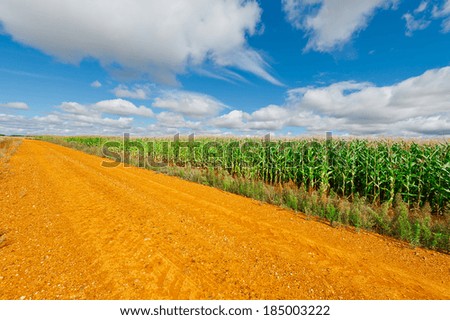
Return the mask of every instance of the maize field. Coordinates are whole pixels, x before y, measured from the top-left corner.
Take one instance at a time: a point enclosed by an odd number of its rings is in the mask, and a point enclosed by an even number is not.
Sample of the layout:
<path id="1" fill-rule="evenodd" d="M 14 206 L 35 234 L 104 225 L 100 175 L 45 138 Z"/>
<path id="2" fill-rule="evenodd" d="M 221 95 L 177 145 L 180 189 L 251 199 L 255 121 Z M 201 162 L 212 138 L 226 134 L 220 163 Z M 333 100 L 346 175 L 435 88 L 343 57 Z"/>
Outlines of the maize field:
<path id="1" fill-rule="evenodd" d="M 109 139 L 102 137 L 72 137 L 64 138 L 66 142 L 96 148 L 102 147 L 104 153 L 115 152 L 117 160 L 136 164 L 147 167 L 174 166 L 223 170 L 233 176 L 273 184 L 293 183 L 310 191 L 317 190 L 327 194 L 332 193 L 351 200 L 356 196 L 361 197 L 374 204 L 392 203 L 397 196 L 410 206 L 423 206 L 427 203 L 431 206 L 433 213 L 442 214 L 448 213 L 450 194 L 450 145 L 447 141 L 424 143 L 402 141 L 376 140 L 372 141 L 360 139 L 347 140 L 335 139 L 331 140 L 307 139 L 289 141 L 264 139 L 218 138 L 181 139 L 176 135 L 174 140 L 160 138 L 150 139 Z"/>

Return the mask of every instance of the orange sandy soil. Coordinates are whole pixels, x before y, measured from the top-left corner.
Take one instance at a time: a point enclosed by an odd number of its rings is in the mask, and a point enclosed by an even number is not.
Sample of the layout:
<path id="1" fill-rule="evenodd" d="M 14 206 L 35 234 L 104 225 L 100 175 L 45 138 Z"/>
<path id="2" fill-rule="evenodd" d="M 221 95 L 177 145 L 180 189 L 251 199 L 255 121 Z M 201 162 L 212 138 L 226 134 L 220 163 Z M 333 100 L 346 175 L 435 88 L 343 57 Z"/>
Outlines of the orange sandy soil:
<path id="1" fill-rule="evenodd" d="M 49 143 L 25 140 L 6 166 L 0 167 L 0 230 L 3 234 L 0 246 L 0 299 L 450 299 L 450 255 L 409 247 L 409 245 L 367 232 L 332 227 L 288 210 L 139 168 L 106 168 L 101 166 L 103 159 Z"/>

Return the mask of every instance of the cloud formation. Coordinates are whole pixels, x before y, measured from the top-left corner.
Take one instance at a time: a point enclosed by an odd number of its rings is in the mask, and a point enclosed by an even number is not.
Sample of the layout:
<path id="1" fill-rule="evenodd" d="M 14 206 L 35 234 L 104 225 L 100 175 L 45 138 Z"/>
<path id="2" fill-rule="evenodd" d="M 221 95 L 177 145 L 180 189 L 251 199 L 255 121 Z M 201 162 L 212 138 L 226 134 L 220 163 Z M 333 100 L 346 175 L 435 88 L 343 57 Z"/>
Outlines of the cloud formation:
<path id="1" fill-rule="evenodd" d="M 332 131 L 343 134 L 362 135 L 450 135 L 450 66 L 440 69 L 430 70 L 419 76 L 411 78 L 390 86 L 381 87 L 368 83 L 361 83 L 352 81 L 340 82 L 324 87 L 310 87 L 288 90 L 285 104 L 281 106 L 271 105 L 258 110 L 250 114 L 236 110 L 210 121 L 218 127 L 243 131 L 254 130 L 262 130 L 273 131 L 289 127 L 299 127 L 312 134 L 320 134 L 326 131 Z"/>
<path id="2" fill-rule="evenodd" d="M 214 119 L 212 119 L 210 123 L 217 128 L 236 129 L 242 130 L 245 129 L 246 125 L 247 122 L 250 118 L 249 114 L 240 110 L 234 110 L 226 114 L 220 116 Z"/>
<path id="3" fill-rule="evenodd" d="M 410 37 L 412 37 L 414 32 L 418 30 L 423 30 L 427 28 L 431 24 L 429 8 L 430 8 L 429 2 L 423 0 L 416 9 L 411 13 L 409 12 L 404 14 L 402 17 L 406 22 L 406 29 L 405 34 Z"/>
<path id="4" fill-rule="evenodd" d="M 438 19 L 441 18 L 443 19 L 442 24 L 442 30 L 445 34 L 446 33 L 450 32 L 450 0 L 445 0 L 441 7 L 437 5 L 433 6 L 432 15 L 433 17 Z"/>
<path id="5" fill-rule="evenodd" d="M 81 115 L 90 116 L 90 115 L 99 117 L 103 113 L 114 115 L 123 116 L 133 116 L 133 115 L 145 117 L 154 117 L 154 114 L 152 110 L 144 106 L 138 107 L 131 102 L 126 100 L 120 99 L 114 99 L 110 100 L 106 100 L 100 101 L 94 104 L 89 105 L 85 105 L 74 102 L 64 102 L 56 108 L 67 113 Z"/>
<path id="6" fill-rule="evenodd" d="M 133 116 L 138 116 L 146 118 L 151 118 L 155 116 L 152 110 L 143 106 L 138 107 L 128 101 L 120 99 L 114 99 L 112 100 L 105 100 L 92 104 L 82 104 L 75 102 L 64 102 L 55 107 L 55 111 L 47 115 L 41 116 L 27 117 L 15 115 L 0 114 L 0 129 L 1 133 L 12 134 L 64 134 L 62 135 L 91 134 L 115 135 L 138 130 L 133 124 L 134 120 Z"/>
<path id="7" fill-rule="evenodd" d="M 408 12 L 403 15 L 403 18 L 406 22 L 406 36 L 412 36 L 415 31 L 419 30 L 423 30 L 429 27 L 429 26 L 433 20 L 441 20 L 442 32 L 446 33 L 450 32 L 450 0 L 431 1 L 422 1 L 416 9 L 412 13 Z"/>
<path id="8" fill-rule="evenodd" d="M 63 135 L 76 135 L 80 134 L 87 135 L 116 135 L 131 130 L 133 118 L 121 117 L 114 119 L 108 117 L 104 118 L 96 114 L 87 115 L 66 113 L 54 113 L 46 116 L 24 117 L 26 116 L 14 115 L 0 114 L 0 132 L 4 134 L 13 134 L 36 135 L 48 134 Z"/>
<path id="9" fill-rule="evenodd" d="M 113 89 L 113 92 L 116 97 L 121 98 L 127 98 L 144 100 L 149 99 L 150 89 L 148 85 L 136 85 L 131 89 L 130 89 L 125 85 L 118 85 L 117 87 Z"/>
<path id="10" fill-rule="evenodd" d="M 93 82 L 89 85 L 94 88 L 99 88 L 103 85 L 97 80 Z"/>
<path id="11" fill-rule="evenodd" d="M 422 1 L 419 5 L 414 11 L 415 14 L 423 12 L 428 8 L 429 4 L 427 1 Z"/>
<path id="12" fill-rule="evenodd" d="M 156 126 L 152 129 L 161 128 L 170 128 L 176 131 L 181 131 L 179 130 L 187 129 L 194 130 L 200 126 L 200 122 L 188 121 L 180 114 L 171 112 L 160 112 L 156 117 L 157 121 Z M 163 133 L 166 130 L 162 130 Z"/>
<path id="13" fill-rule="evenodd" d="M 137 107 L 132 103 L 126 100 L 120 99 L 115 99 L 111 100 L 106 100 L 98 102 L 93 105 L 93 109 L 100 112 L 105 113 L 116 115 L 121 115 L 125 116 L 134 115 L 146 117 L 153 117 L 154 115 L 152 110 L 144 106 Z"/>
<path id="14" fill-rule="evenodd" d="M 294 28 L 305 31 L 309 39 L 305 49 L 325 52 L 329 52 L 340 48 L 351 40 L 354 35 L 359 31 L 365 29 L 369 20 L 375 13 L 376 9 L 385 9 L 394 8 L 399 0 L 361 0 L 357 1 L 351 0 L 282 0 L 283 9 L 286 15 L 287 21 L 291 23 Z"/>
<path id="15" fill-rule="evenodd" d="M 430 25 L 431 21 L 427 20 L 424 18 L 417 18 L 411 14 L 407 13 L 403 15 L 403 19 L 405 19 L 406 23 L 406 30 L 405 34 L 411 37 L 415 31 L 419 30 L 423 30 L 427 28 Z"/>
<path id="16" fill-rule="evenodd" d="M 226 105 L 215 99 L 207 95 L 197 93 L 182 91 L 178 91 L 174 90 L 165 92 L 153 102 L 152 106 L 155 107 L 182 114 L 182 115 L 194 118 L 209 117 L 218 114 L 223 109 L 229 108 Z"/>
<path id="17" fill-rule="evenodd" d="M 0 103 L 0 107 L 14 109 L 28 110 L 29 108 L 29 107 L 26 103 L 22 102 L 9 102 L 7 103 Z"/>
<path id="18" fill-rule="evenodd" d="M 91 57 L 98 59 L 104 67 L 132 73 L 148 75 L 154 81 L 172 84 L 176 83 L 176 75 L 186 72 L 188 68 L 200 66 L 207 61 L 219 67 L 231 67 L 252 73 L 274 84 L 280 84 L 268 71 L 268 66 L 258 52 L 248 46 L 246 37 L 254 35 L 257 31 L 261 15 L 261 9 L 256 0 L 170 0 L 135 0 L 131 1 L 109 0 L 39 0 L 1 0 L 0 5 L 0 21 L 5 32 L 13 36 L 16 41 L 36 48 L 65 62 L 78 63 L 84 58 Z"/>
<path id="19" fill-rule="evenodd" d="M 176 133 L 217 134 L 237 134 L 260 135 L 270 132 L 300 131 L 309 134 L 322 134 L 326 131 L 357 136 L 376 135 L 401 136 L 450 136 L 450 66 L 443 68 L 429 70 L 418 76 L 407 79 L 389 86 L 378 86 L 369 82 L 343 81 L 324 86 L 294 88 L 287 91 L 284 103 L 278 105 L 272 104 L 259 109 L 251 113 L 234 109 L 209 96 L 194 92 L 174 91 L 163 92 L 160 97 L 154 99 L 153 107 L 163 110 L 157 113 L 144 106 L 138 107 L 129 101 L 121 99 L 104 100 L 91 104 L 82 104 L 75 102 L 65 102 L 56 107 L 54 112 L 44 116 L 28 117 L 11 114 L 0 114 L 0 129 L 1 133 L 60 134 L 120 134 L 128 132 L 151 136 L 171 135 Z M 139 125 L 136 125 L 134 117 L 139 117 Z"/>

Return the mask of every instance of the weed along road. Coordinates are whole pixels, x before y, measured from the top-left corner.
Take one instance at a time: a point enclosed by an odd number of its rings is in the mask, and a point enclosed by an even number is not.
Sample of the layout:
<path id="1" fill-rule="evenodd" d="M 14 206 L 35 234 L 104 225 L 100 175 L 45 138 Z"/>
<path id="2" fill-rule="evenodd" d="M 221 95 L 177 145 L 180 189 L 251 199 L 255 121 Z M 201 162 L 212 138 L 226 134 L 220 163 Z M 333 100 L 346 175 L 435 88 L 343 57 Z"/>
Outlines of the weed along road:
<path id="1" fill-rule="evenodd" d="M 107 168 L 101 166 L 103 159 L 49 143 L 25 140 L 0 173 L 0 230 L 2 238 L 0 245 L 0 299 L 450 299 L 450 255 L 411 247 L 407 244 L 367 232 L 329 225 L 309 219 L 304 215 L 218 190 L 138 168 Z"/>

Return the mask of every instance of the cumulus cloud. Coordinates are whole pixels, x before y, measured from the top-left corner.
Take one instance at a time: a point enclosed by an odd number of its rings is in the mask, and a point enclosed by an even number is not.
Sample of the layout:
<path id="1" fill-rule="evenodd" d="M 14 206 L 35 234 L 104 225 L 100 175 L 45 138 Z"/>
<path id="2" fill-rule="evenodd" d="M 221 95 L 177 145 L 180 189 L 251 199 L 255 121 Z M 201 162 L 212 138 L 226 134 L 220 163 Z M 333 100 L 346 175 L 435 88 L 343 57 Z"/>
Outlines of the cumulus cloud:
<path id="1" fill-rule="evenodd" d="M 28 119 L 23 116 L 8 114 L 4 114 L 0 113 L 0 133 L 3 134 L 21 134 L 27 129 L 27 125 Z"/>
<path id="2" fill-rule="evenodd" d="M 407 79 L 394 85 L 381 87 L 367 82 L 360 82 L 348 81 L 335 83 L 324 87 L 309 87 L 292 89 L 287 92 L 285 103 L 281 106 L 271 105 L 260 109 L 250 114 L 242 111 L 236 110 L 208 121 L 216 127 L 243 131 L 256 130 L 260 132 L 266 130 L 278 130 L 290 127 L 299 127 L 312 134 L 322 134 L 326 131 L 332 131 L 343 134 L 362 135 L 450 135 L 450 66 L 440 69 L 430 70 L 419 76 Z"/>
<path id="3" fill-rule="evenodd" d="M 94 113 L 97 114 L 97 112 L 91 108 L 87 106 L 80 104 L 76 102 L 63 102 L 62 104 L 58 106 L 58 108 L 68 113 L 74 114 L 89 115 Z"/>
<path id="4" fill-rule="evenodd" d="M 417 77 L 413 77 L 391 86 L 379 87 L 369 83 L 342 82 L 319 88 L 300 88 L 289 91 L 284 111 L 291 115 L 285 123 L 286 126 L 301 126 L 313 132 L 332 130 L 354 134 L 425 134 L 450 134 L 450 66 L 440 69 L 430 70 Z"/>
<path id="5" fill-rule="evenodd" d="M 106 113 L 117 115 L 126 115 L 124 116 L 132 115 L 136 115 L 146 117 L 153 117 L 154 115 L 152 110 L 144 106 L 137 107 L 132 103 L 126 100 L 120 99 L 114 99 L 112 100 L 106 100 L 98 102 L 93 105 L 93 109 L 101 112 Z"/>
<path id="6" fill-rule="evenodd" d="M 207 95 L 197 93 L 182 91 L 165 91 L 161 97 L 157 97 L 151 106 L 179 113 L 189 117 L 198 118 L 216 115 L 223 109 L 228 108 L 226 105 L 215 99 Z"/>
<path id="7" fill-rule="evenodd" d="M 6 134 L 16 134 L 39 135 L 43 134 L 66 135 L 76 135 L 81 133 L 85 135 L 93 134 L 110 135 L 115 135 L 132 130 L 132 125 L 133 119 L 129 118 L 121 117 L 117 119 L 109 118 L 103 118 L 97 115 L 90 116 L 78 114 L 62 113 L 57 113 L 44 116 L 26 117 L 24 116 L 0 114 L 0 132 Z"/>
<path id="8" fill-rule="evenodd" d="M 99 88 L 103 85 L 97 80 L 93 82 L 89 85 L 94 88 Z"/>
<path id="9" fill-rule="evenodd" d="M 270 105 L 268 106 L 260 109 L 256 111 L 251 114 L 251 118 L 256 121 L 264 121 L 281 120 L 285 119 L 289 114 L 286 109 L 276 105 Z"/>
<path id="10" fill-rule="evenodd" d="M 15 109 L 28 110 L 29 108 L 29 107 L 26 103 L 22 102 L 10 102 L 6 103 L 0 103 L 0 107 L 7 108 Z"/>
<path id="11" fill-rule="evenodd" d="M 66 125 L 69 127 L 82 128 L 98 126 L 100 128 L 130 129 L 133 121 L 133 118 L 129 115 L 152 116 L 154 115 L 150 109 L 143 107 L 138 108 L 132 103 L 128 101 L 120 99 L 116 99 L 114 100 L 105 100 L 92 104 L 86 105 L 75 102 L 64 102 L 56 108 L 58 111 L 43 117 L 34 117 L 34 120 L 39 122 L 56 124 L 57 123 Z M 102 116 L 104 113 L 121 116 L 117 118 L 111 118 Z"/>
<path id="12" fill-rule="evenodd" d="M 210 123 L 214 126 L 219 128 L 234 129 L 245 129 L 246 125 L 246 121 L 250 119 L 250 115 L 248 113 L 238 110 L 234 110 L 226 114 L 216 118 L 210 121 Z"/>
<path id="13" fill-rule="evenodd" d="M 39 0 L 1 0 L 0 5 L 0 20 L 4 32 L 8 33 L 17 41 L 36 48 L 65 62 L 77 63 L 87 56 L 98 59 L 103 66 L 127 72 L 148 75 L 155 81 L 172 84 L 176 83 L 176 75 L 185 72 L 189 68 L 202 65 L 207 61 L 220 67 L 232 67 L 252 73 L 274 84 L 280 84 L 268 71 L 268 67 L 259 53 L 250 47 L 247 42 L 247 37 L 257 33 L 261 16 L 261 9 L 256 0 L 173 0 L 169 1 L 161 0 L 148 1 L 144 0 L 124 1 L 114 0 Z"/>
<path id="14" fill-rule="evenodd" d="M 394 8 L 399 0 L 361 0 L 357 1 L 349 0 L 282 0 L 283 9 L 286 15 L 286 18 L 296 29 L 300 29 L 306 32 L 309 38 L 306 48 L 306 50 L 314 50 L 324 52 L 329 52 L 340 48 L 352 39 L 355 33 L 366 28 L 369 20 L 375 13 L 376 9 L 383 9 Z"/>
<path id="15" fill-rule="evenodd" d="M 149 108 L 142 106 L 138 107 L 131 102 L 126 100 L 120 99 L 114 99 L 110 100 L 106 100 L 100 101 L 94 104 L 86 105 L 81 104 L 76 102 L 64 102 L 60 105 L 57 108 L 65 112 L 73 114 L 92 116 L 97 116 L 103 113 L 122 116 L 128 116 L 135 115 L 145 117 L 153 117 L 154 115 L 153 111 Z"/>
<path id="16" fill-rule="evenodd" d="M 120 134 L 124 132 L 137 132 L 142 135 L 165 135 L 180 132 L 189 133 L 218 134 L 222 133 L 263 134 L 268 131 L 291 130 L 296 127 L 310 134 L 322 134 L 326 131 L 332 131 L 338 134 L 364 135 L 419 136 L 450 136 L 450 66 L 437 69 L 429 70 L 418 76 L 407 79 L 389 86 L 378 86 L 369 82 L 344 81 L 325 86 L 295 88 L 287 91 L 284 103 L 280 105 L 269 105 L 250 113 L 224 106 L 214 98 L 196 93 L 173 91 L 164 93 L 160 100 L 163 111 L 155 115 L 151 109 L 136 106 L 131 102 L 121 99 L 107 100 L 85 105 L 75 102 L 64 102 L 51 114 L 32 118 L 23 116 L 0 114 L 0 132 L 5 133 L 17 133 L 92 134 Z M 132 115 L 153 117 L 142 127 L 135 127 Z M 199 98 L 202 102 L 193 108 L 192 97 Z M 220 105 L 211 109 L 206 102 L 210 100 Z M 180 99 L 186 94 L 189 99 Z M 174 95 L 169 100 L 167 94 Z M 108 113 L 115 116 L 103 116 Z"/>
<path id="17" fill-rule="evenodd" d="M 43 117 L 35 116 L 32 120 L 46 124 L 70 124 L 70 127 L 89 127 L 93 126 L 98 127 L 107 127 L 114 128 L 127 129 L 131 128 L 133 118 L 119 117 L 118 119 L 114 119 L 106 117 L 104 118 L 98 115 L 68 114 L 70 113 L 63 114 L 51 114 Z"/>
<path id="18" fill-rule="evenodd" d="M 136 85 L 131 89 L 130 89 L 125 85 L 118 85 L 117 87 L 113 89 L 113 92 L 116 97 L 121 98 L 127 98 L 144 100 L 149 99 L 150 89 L 148 85 Z"/>
<path id="19" fill-rule="evenodd" d="M 199 127 L 200 123 L 200 122 L 187 121 L 184 118 L 181 114 L 170 112 L 162 112 L 156 116 L 157 122 L 157 126 L 160 127 L 166 127 L 175 129 L 180 130 L 188 128 L 189 129 L 195 129 Z"/>
<path id="20" fill-rule="evenodd" d="M 141 128 L 133 126 L 134 118 L 131 116 L 138 116 L 150 118 L 155 116 L 152 110 L 143 106 L 138 107 L 129 101 L 118 99 L 100 101 L 93 104 L 83 104 L 76 102 L 64 102 L 55 107 L 55 111 L 47 115 L 30 117 L 0 115 L 0 131 L 8 133 L 42 134 L 121 134 L 124 132 L 134 132 Z"/>

